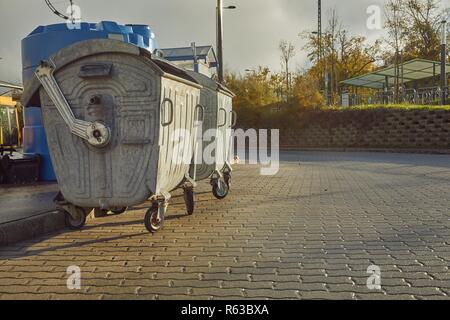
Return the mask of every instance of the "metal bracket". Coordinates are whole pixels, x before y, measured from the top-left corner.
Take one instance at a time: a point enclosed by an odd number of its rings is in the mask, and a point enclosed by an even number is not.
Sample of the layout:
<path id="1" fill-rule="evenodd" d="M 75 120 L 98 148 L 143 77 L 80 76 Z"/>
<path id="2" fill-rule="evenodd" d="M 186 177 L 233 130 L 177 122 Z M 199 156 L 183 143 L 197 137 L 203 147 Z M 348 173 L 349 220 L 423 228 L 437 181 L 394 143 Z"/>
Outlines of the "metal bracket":
<path id="1" fill-rule="evenodd" d="M 35 74 L 59 112 L 61 116 L 69 128 L 71 133 L 87 141 L 92 146 L 100 148 L 105 146 L 111 141 L 111 134 L 110 129 L 100 122 L 89 122 L 77 119 L 75 117 L 69 105 L 53 75 L 55 67 L 51 62 L 42 61 L 39 67 L 36 69 Z"/>
<path id="2" fill-rule="evenodd" d="M 211 177 L 211 182 L 212 184 L 216 181 L 223 178 L 223 174 L 218 170 L 215 170 Z"/>
<path id="3" fill-rule="evenodd" d="M 153 202 L 169 202 L 172 197 L 172 195 L 170 193 L 166 192 L 161 192 L 161 194 L 159 195 L 155 195 L 151 196 L 149 200 Z"/>
<path id="4" fill-rule="evenodd" d="M 229 174 L 233 172 L 233 169 L 231 165 L 227 160 L 225 163 L 224 174 Z"/>
<path id="5" fill-rule="evenodd" d="M 185 177 L 186 181 L 184 185 L 185 188 L 196 188 L 197 186 L 197 184 L 193 178 L 188 175 L 190 174 L 186 174 Z"/>

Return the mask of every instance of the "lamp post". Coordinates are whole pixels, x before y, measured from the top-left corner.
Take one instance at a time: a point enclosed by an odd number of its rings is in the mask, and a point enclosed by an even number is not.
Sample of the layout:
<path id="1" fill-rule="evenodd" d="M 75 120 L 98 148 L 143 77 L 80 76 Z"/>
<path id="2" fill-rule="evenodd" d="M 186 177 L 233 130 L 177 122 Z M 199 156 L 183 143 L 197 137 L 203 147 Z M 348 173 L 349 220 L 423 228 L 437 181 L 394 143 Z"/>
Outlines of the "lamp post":
<path id="1" fill-rule="evenodd" d="M 446 55 L 447 33 L 447 22 L 448 21 L 444 20 L 441 23 L 442 30 L 441 43 L 441 72 L 440 76 L 441 84 L 441 104 L 444 105 L 446 104 L 447 83 L 446 70 Z"/>
<path id="2" fill-rule="evenodd" d="M 224 79 L 224 75 L 223 54 L 223 10 L 226 9 L 236 9 L 236 6 L 231 6 L 223 7 L 223 0 L 217 0 L 217 9 L 216 7 L 217 15 L 217 45 L 218 67 L 218 78 L 220 83 L 223 83 Z"/>
<path id="3" fill-rule="evenodd" d="M 328 70 L 328 65 L 327 58 L 323 56 L 323 51 L 321 42 L 322 40 L 322 34 L 316 31 L 313 31 L 312 34 L 317 35 L 318 35 L 318 40 L 319 44 L 318 49 L 318 62 L 324 61 L 324 94 L 326 101 L 326 105 L 329 105 L 328 92 L 329 77 Z"/>

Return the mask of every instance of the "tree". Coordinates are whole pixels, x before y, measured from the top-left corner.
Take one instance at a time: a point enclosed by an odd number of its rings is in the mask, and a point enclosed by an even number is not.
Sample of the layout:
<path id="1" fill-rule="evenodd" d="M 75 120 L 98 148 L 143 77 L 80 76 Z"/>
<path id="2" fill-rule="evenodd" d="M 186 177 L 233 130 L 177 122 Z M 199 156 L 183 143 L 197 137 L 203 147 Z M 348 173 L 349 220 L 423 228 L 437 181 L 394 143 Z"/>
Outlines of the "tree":
<path id="1" fill-rule="evenodd" d="M 381 60 L 381 41 L 378 40 L 373 43 L 368 43 L 365 37 L 352 35 L 345 29 L 336 12 L 332 10 L 329 14 L 329 20 L 327 29 L 322 39 L 323 56 L 319 62 L 318 58 L 319 39 L 316 34 L 309 31 L 303 31 L 300 35 L 306 42 L 304 49 L 313 65 L 310 71 L 311 75 L 317 80 L 318 90 L 324 78 L 325 70 L 331 71 L 331 79 L 330 92 L 332 92 L 332 104 L 336 103 L 339 95 L 342 91 L 340 81 L 360 75 L 374 70 L 376 66 L 375 62 Z"/>
<path id="2" fill-rule="evenodd" d="M 407 23 L 407 19 L 405 7 L 405 0 L 388 0 L 385 7 L 386 27 L 388 31 L 389 37 L 387 42 L 394 50 L 393 61 L 395 65 L 395 100 L 398 100 L 399 92 L 399 67 L 400 59 L 399 61 L 400 54 L 403 50 L 408 29 Z"/>
<path id="3" fill-rule="evenodd" d="M 441 19 L 440 5 L 437 0 L 405 0 L 405 14 L 407 15 L 409 23 L 405 48 L 405 54 L 407 58 L 416 58 L 418 57 L 433 60 L 439 60 L 439 56 L 440 52 L 439 47 L 440 42 L 439 31 Z"/>
<path id="4" fill-rule="evenodd" d="M 342 33 L 342 25 L 337 14 L 336 9 L 332 9 L 329 15 L 328 26 L 325 39 L 329 41 L 329 45 L 325 48 L 329 48 L 330 51 L 325 54 L 330 56 L 331 63 L 330 82 L 331 95 L 332 105 L 335 101 L 335 91 L 337 94 L 338 82 L 338 77 L 336 77 L 336 66 L 337 60 L 335 46 L 337 36 Z"/>
<path id="5" fill-rule="evenodd" d="M 283 66 L 286 72 L 286 84 L 287 92 L 286 90 L 287 97 L 289 100 L 290 88 L 290 80 L 289 65 L 290 61 L 296 54 L 294 45 L 290 42 L 284 41 L 286 40 L 281 40 L 279 46 L 281 53 L 282 66 Z"/>

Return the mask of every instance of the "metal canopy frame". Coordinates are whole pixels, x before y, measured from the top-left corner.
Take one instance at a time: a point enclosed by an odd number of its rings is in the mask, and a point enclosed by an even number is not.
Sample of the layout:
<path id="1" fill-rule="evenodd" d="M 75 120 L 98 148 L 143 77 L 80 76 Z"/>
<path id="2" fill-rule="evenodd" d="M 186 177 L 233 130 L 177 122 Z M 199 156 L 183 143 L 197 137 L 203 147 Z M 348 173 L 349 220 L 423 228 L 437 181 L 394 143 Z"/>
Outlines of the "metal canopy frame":
<path id="1" fill-rule="evenodd" d="M 399 72 L 398 81 L 404 83 L 434 77 L 440 76 L 440 68 L 441 62 L 423 59 L 414 59 L 398 65 Z M 347 80 L 341 81 L 341 84 L 356 87 L 362 87 L 376 89 L 383 89 L 383 88 L 395 86 L 396 72 L 396 66 L 391 66 L 386 68 L 360 76 L 355 77 Z M 450 63 L 446 63 L 446 74 L 450 74 Z"/>

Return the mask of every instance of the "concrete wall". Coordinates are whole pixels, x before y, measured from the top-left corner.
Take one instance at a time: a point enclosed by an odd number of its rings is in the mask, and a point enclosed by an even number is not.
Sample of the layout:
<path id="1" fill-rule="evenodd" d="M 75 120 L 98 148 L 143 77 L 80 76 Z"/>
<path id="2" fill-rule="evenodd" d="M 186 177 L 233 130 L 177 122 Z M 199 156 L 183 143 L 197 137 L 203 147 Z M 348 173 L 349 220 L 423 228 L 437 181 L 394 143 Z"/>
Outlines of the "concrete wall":
<path id="1" fill-rule="evenodd" d="M 376 109 L 370 110 L 324 111 L 313 112 L 305 116 L 306 118 L 298 126 L 292 125 L 292 129 L 282 128 L 280 134 L 280 144 L 284 149 L 319 148 L 379 149 L 434 150 L 450 150 L 450 110 L 421 110 Z"/>

